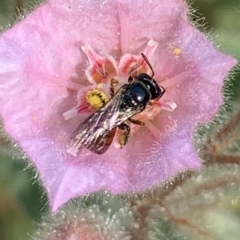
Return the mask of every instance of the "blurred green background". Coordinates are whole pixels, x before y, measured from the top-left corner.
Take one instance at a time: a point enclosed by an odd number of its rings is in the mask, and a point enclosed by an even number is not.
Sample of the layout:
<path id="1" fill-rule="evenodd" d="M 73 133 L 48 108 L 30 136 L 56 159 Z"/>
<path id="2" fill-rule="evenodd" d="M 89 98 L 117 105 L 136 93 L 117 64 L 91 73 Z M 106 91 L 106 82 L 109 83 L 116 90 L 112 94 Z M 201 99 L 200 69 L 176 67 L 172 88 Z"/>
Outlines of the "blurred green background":
<path id="1" fill-rule="evenodd" d="M 0 137 L 0 224 L 0 240 L 13 240 L 26 239 L 35 222 L 39 220 L 41 216 L 47 208 L 46 196 L 42 193 L 40 188 L 35 181 L 35 177 L 36 173 L 29 168 L 27 164 L 20 160 L 17 152 L 9 151 L 8 143 L 4 142 L 4 137 Z M 215 45 L 220 47 L 221 51 L 233 55 L 235 58 L 240 59 L 240 1 L 236 0 L 195 0 L 192 4 L 197 11 L 195 14 L 197 15 L 199 24 L 205 23 L 204 31 L 209 31 L 213 37 Z M 16 4 L 23 4 L 23 1 L 5 0 L 0 0 L 0 25 L 5 26 L 14 21 L 16 13 Z M 232 82 L 231 90 L 233 93 L 232 101 L 236 102 L 240 93 L 240 74 L 236 74 Z M 28 0 L 25 5 L 31 4 L 34 1 Z"/>

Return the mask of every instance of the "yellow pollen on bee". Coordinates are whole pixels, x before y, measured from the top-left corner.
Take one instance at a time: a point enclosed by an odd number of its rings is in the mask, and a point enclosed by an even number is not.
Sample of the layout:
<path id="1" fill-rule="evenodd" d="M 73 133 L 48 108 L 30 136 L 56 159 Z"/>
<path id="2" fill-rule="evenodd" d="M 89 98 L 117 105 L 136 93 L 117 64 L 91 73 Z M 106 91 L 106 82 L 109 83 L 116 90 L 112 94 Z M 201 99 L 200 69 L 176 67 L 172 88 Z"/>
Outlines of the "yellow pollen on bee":
<path id="1" fill-rule="evenodd" d="M 121 147 L 125 145 L 127 140 L 127 139 L 126 135 L 122 133 L 123 134 L 120 134 L 118 139 L 120 146 Z"/>
<path id="2" fill-rule="evenodd" d="M 108 100 L 108 98 L 106 94 L 101 90 L 96 88 L 96 89 L 91 90 L 86 93 L 86 99 L 89 105 L 93 107 L 93 108 L 100 109 Z"/>

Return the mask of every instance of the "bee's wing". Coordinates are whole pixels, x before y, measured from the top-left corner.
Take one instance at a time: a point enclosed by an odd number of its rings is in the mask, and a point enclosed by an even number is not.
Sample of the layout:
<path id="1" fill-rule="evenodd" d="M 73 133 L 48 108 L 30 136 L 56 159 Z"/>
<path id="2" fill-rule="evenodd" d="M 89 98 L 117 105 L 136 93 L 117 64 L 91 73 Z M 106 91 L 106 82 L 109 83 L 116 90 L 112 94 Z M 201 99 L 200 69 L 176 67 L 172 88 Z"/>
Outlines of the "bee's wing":
<path id="1" fill-rule="evenodd" d="M 120 88 L 120 90 L 100 109 L 96 112 L 91 115 L 82 123 L 78 127 L 74 132 L 71 137 L 70 142 L 68 146 L 68 152 L 72 153 L 73 155 L 77 155 L 77 153 L 82 146 L 83 146 L 92 151 L 96 153 L 100 154 L 104 153 L 112 142 L 116 130 L 116 126 L 120 123 L 126 120 L 125 118 L 121 120 L 119 116 L 124 114 L 120 112 L 120 106 L 122 102 L 125 92 L 125 88 Z"/>
<path id="2" fill-rule="evenodd" d="M 109 131 L 106 131 L 104 134 L 104 135 L 99 136 L 95 138 L 93 142 L 92 141 L 90 145 L 89 143 L 87 147 L 90 151 L 97 153 L 98 154 L 103 154 L 108 148 L 111 144 L 115 135 L 116 129 L 116 127 Z"/>

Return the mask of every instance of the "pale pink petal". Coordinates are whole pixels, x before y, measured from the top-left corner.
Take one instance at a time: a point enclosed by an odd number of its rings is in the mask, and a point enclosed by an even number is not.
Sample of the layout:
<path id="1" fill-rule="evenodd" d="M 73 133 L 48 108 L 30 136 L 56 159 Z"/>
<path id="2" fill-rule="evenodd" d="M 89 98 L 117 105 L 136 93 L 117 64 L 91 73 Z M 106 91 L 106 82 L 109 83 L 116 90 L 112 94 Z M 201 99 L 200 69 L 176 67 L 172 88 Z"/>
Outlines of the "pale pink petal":
<path id="1" fill-rule="evenodd" d="M 162 49 L 162 46 L 165 46 L 169 39 L 178 27 L 179 24 L 187 21 L 187 8 L 186 4 L 182 1 L 178 0 L 161 0 L 161 2 L 157 1 L 147 1 L 141 0 L 137 1 L 125 0 L 119 0 L 119 17 L 121 25 L 121 45 L 123 53 L 137 53 L 141 52 L 144 47 L 146 43 L 150 39 L 157 41 L 159 45 L 158 49 Z"/>
<path id="2" fill-rule="evenodd" d="M 52 7 L 52 13 L 53 22 L 56 22 L 57 25 L 62 28 L 62 33 L 66 37 L 72 41 L 73 45 L 79 48 L 84 44 L 88 44 L 94 46 L 94 50 L 100 55 L 105 55 L 107 54 L 112 55 L 119 54 L 121 50 L 119 43 L 120 35 L 120 29 L 119 18 L 117 10 L 117 1 L 113 0 L 103 0 L 105 1 L 97 0 L 92 1 L 78 0 L 49 0 L 50 4 Z M 81 72 L 84 68 L 85 71 L 87 65 L 78 62 Z M 80 54 L 85 57 L 83 52 Z M 52 28 L 51 24 L 47 23 Z"/>
<path id="3" fill-rule="evenodd" d="M 185 118 L 189 119 L 189 122 L 194 126 L 212 118 L 222 103 L 223 98 L 222 94 L 223 80 L 228 75 L 228 71 L 236 64 L 236 60 L 229 56 L 224 55 L 215 49 L 205 36 L 191 26 L 184 25 L 178 32 L 178 37 L 171 43 L 181 49 L 181 53 L 178 59 L 172 57 L 171 61 L 175 63 L 172 66 L 172 71 L 165 74 L 164 78 L 167 79 L 162 84 L 167 90 L 162 100 L 175 101 L 178 107 L 171 115 L 180 121 Z M 162 115 L 159 118 L 159 126 L 163 126 L 162 121 L 165 121 Z M 167 69 L 168 64 L 164 66 L 160 74 L 164 75 L 164 69 Z M 165 58 L 170 58 L 168 53 Z"/>
<path id="4" fill-rule="evenodd" d="M 172 133 L 166 136 L 159 131 L 158 142 L 151 132 L 146 129 L 142 129 L 140 133 L 133 136 L 130 141 L 135 143 L 131 145 L 128 145 L 129 149 L 130 159 L 128 167 L 129 175 L 129 179 L 131 183 L 130 189 L 133 191 L 146 189 L 150 185 L 156 184 L 156 183 L 168 180 L 170 176 L 172 176 L 180 171 L 187 170 L 195 170 L 200 168 L 201 164 L 192 143 L 192 129 L 184 124 L 178 125 L 174 125 L 174 120 L 168 119 L 172 124 L 172 128 L 167 131 Z M 144 138 L 144 146 L 137 140 L 140 138 Z M 134 172 L 134 174 L 130 173 Z"/>
<path id="5" fill-rule="evenodd" d="M 100 11 L 100 6 L 92 10 L 91 5 L 86 8 L 84 0 L 79 6 L 82 10 L 71 8 L 72 1 L 67 9 L 57 7 L 52 3 L 43 4 L 18 24 L 1 35 L 0 44 L 0 60 L 1 64 L 0 75 L 0 112 L 4 122 L 4 129 L 18 143 L 34 162 L 37 167 L 43 182 L 47 188 L 51 201 L 55 202 L 56 193 L 61 186 L 61 182 L 68 168 L 68 157 L 66 153 L 66 144 L 72 132 L 81 121 L 81 117 L 65 121 L 62 114 L 76 105 L 77 92 L 71 90 L 73 81 L 86 85 L 87 81 L 83 70 L 87 63 L 87 58 L 79 47 L 86 41 L 94 46 L 99 43 L 95 49 L 100 49 L 106 54 L 117 52 L 114 48 L 118 43 L 118 36 L 114 33 L 117 31 L 118 19 L 114 13 L 106 17 L 106 11 L 113 11 L 115 7 L 115 1 L 109 1 L 106 7 Z M 104 32 L 98 31 L 107 20 L 108 28 Z M 96 187 L 88 192 L 98 190 L 97 185 Z M 66 196 L 65 201 L 72 197 Z M 88 27 L 84 26 L 84 21 Z M 104 34 L 105 41 L 102 39 Z"/>

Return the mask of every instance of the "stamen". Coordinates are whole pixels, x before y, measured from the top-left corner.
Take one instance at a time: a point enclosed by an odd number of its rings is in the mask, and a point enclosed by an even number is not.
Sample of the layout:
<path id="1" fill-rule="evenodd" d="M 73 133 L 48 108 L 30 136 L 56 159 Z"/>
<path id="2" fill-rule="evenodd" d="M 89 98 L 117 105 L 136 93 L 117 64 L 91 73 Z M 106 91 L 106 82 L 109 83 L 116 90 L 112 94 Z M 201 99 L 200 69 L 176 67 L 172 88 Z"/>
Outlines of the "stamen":
<path id="1" fill-rule="evenodd" d="M 141 73 L 142 72 L 147 72 L 149 68 L 146 62 L 140 54 L 139 55 L 129 54 L 125 54 L 120 60 L 118 67 L 120 73 L 127 76 L 135 74 L 137 75 Z M 147 46 L 144 50 L 143 52 L 145 56 L 149 59 L 151 58 L 155 51 L 158 46 L 158 43 L 155 41 L 151 39 L 147 44 Z"/>
<path id="2" fill-rule="evenodd" d="M 97 67 L 101 67 L 101 65 L 102 57 L 101 57 L 94 51 L 93 50 L 89 44 L 87 44 L 81 47 L 83 51 L 87 56 L 88 57 L 88 61 L 91 63 L 95 63 L 93 64 Z"/>
<path id="3" fill-rule="evenodd" d="M 173 77 L 165 80 L 161 82 L 161 84 L 165 89 L 168 88 L 173 87 L 178 84 L 180 84 L 180 83 L 188 78 L 189 78 L 190 74 L 190 71 L 186 71 Z"/>
<path id="4" fill-rule="evenodd" d="M 162 109 L 172 112 L 173 111 L 176 109 L 177 105 L 175 102 L 165 102 L 161 100 L 154 102 L 153 104 L 161 108 Z"/>
<path id="5" fill-rule="evenodd" d="M 143 52 L 145 56 L 146 56 L 148 60 L 150 60 L 158 46 L 158 43 L 152 39 L 148 41 L 147 46 L 144 50 Z M 140 64 L 145 68 L 146 66 L 146 61 L 142 58 L 141 57 Z"/>
<path id="6" fill-rule="evenodd" d="M 95 85 L 101 83 L 105 83 L 110 79 L 117 76 L 117 66 L 115 61 L 113 57 L 109 56 L 102 57 L 95 52 L 91 47 L 91 46 L 87 44 L 84 46 L 82 46 L 82 49 L 87 56 L 89 63 L 90 66 L 87 68 L 85 72 L 88 79 L 91 83 Z"/>
<path id="7" fill-rule="evenodd" d="M 75 107 L 64 113 L 63 114 L 64 119 L 67 120 L 68 120 L 74 117 L 81 112 L 89 112 L 89 106 L 87 105 L 79 105 Z"/>
<path id="8" fill-rule="evenodd" d="M 138 57 L 132 54 L 125 54 L 120 60 L 120 62 L 118 66 L 119 70 L 119 71 L 121 74 L 129 76 L 130 75 L 134 73 L 139 67 L 138 61 Z"/>

